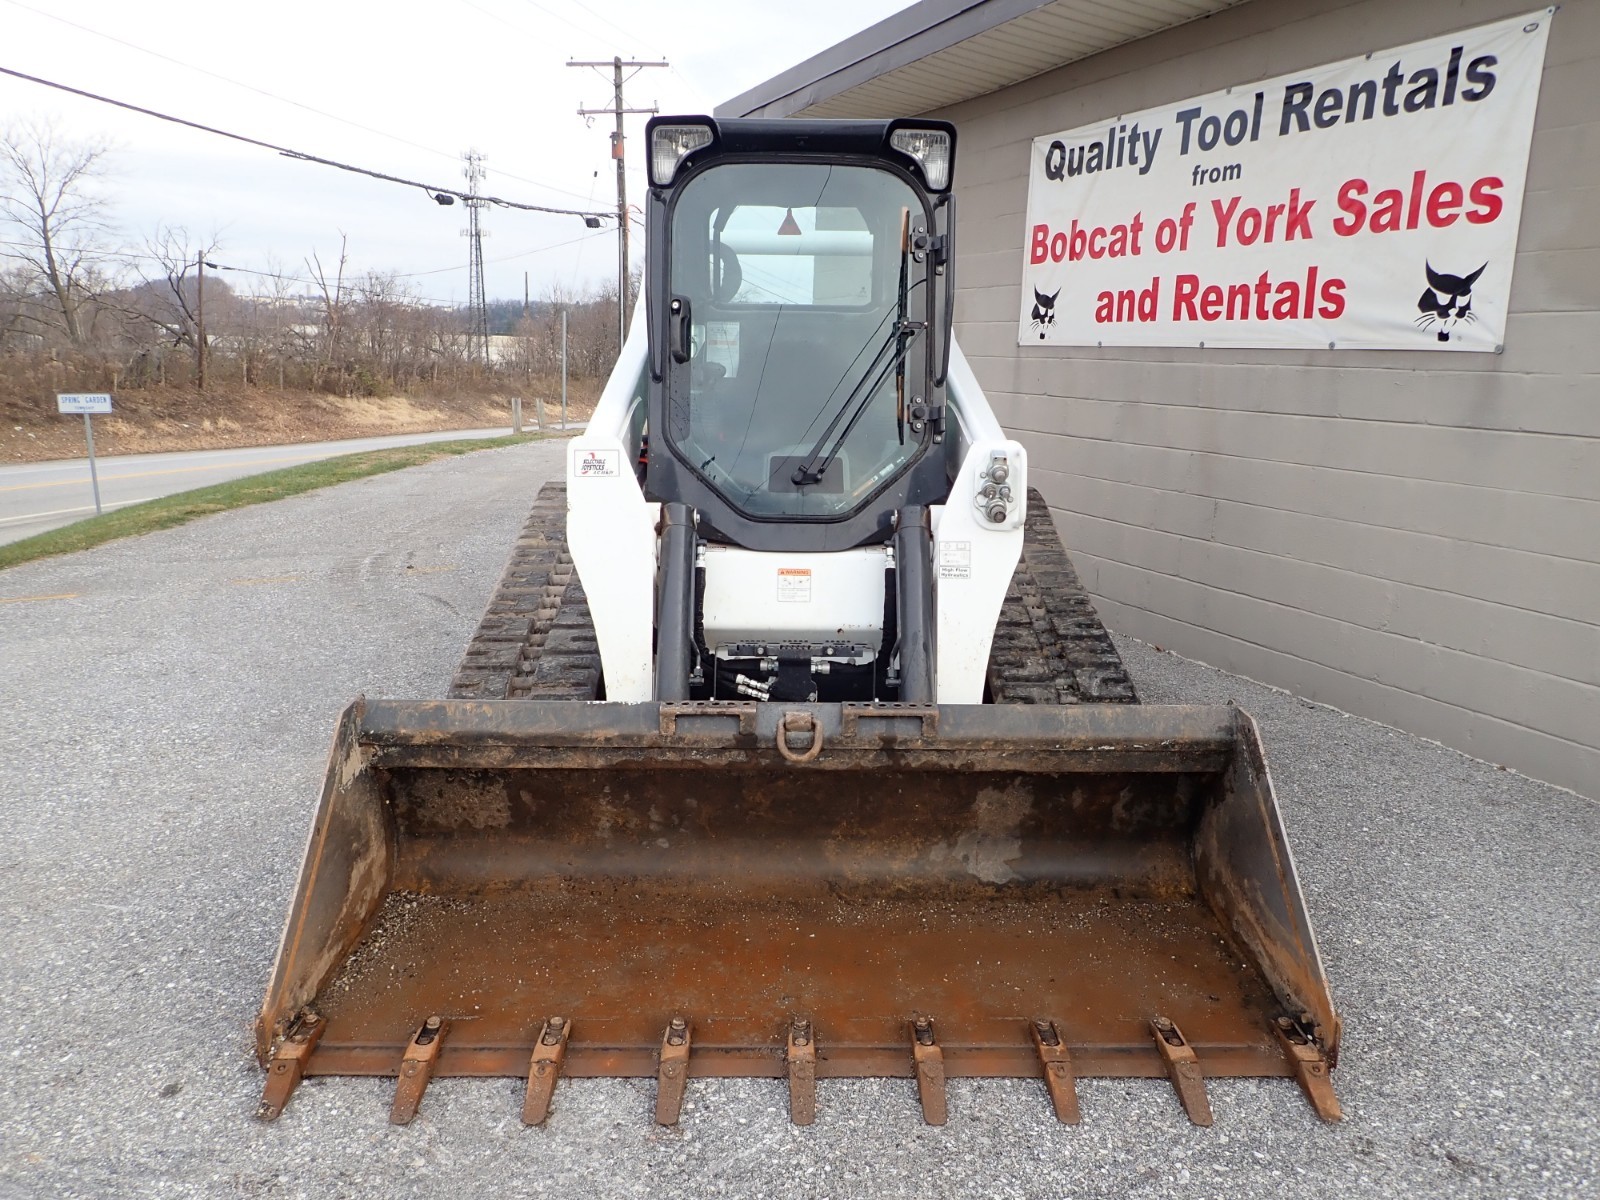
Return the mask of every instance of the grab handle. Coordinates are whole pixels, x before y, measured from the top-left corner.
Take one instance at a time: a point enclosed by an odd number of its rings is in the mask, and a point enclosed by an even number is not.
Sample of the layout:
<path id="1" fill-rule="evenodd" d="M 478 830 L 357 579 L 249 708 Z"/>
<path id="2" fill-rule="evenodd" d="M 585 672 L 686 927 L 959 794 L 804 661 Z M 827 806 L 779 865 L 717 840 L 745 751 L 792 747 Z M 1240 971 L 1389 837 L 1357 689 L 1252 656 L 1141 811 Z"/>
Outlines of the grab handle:
<path id="1" fill-rule="evenodd" d="M 690 305 L 688 299 L 681 297 L 672 297 L 669 306 L 669 344 L 674 361 L 681 364 L 689 362 L 692 355 Z"/>

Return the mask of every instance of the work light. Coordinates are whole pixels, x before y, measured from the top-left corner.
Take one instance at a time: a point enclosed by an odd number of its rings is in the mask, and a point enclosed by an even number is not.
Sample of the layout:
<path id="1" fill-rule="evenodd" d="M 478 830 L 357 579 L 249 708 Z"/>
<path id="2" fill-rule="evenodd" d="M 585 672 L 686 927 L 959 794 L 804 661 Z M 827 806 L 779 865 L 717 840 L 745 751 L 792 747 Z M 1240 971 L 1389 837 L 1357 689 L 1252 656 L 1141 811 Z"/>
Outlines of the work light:
<path id="1" fill-rule="evenodd" d="M 651 183 L 655 186 L 664 187 L 670 184 L 678 166 L 684 157 L 696 150 L 711 143 L 713 136 L 710 127 L 700 124 L 669 124 L 656 126 L 651 130 L 650 169 Z"/>
<path id="2" fill-rule="evenodd" d="M 935 191 L 943 191 L 949 185 L 952 141 L 951 134 L 945 129 L 899 128 L 892 132 L 889 140 L 892 147 L 916 160 L 922 170 L 928 189 Z"/>

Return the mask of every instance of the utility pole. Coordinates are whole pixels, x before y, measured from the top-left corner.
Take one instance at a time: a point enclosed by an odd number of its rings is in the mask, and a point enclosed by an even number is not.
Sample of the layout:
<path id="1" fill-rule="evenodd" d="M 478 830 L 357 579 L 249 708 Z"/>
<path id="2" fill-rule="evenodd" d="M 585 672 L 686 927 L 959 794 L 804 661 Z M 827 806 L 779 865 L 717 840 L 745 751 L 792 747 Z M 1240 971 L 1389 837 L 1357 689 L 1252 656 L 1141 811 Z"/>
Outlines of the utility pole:
<path id="1" fill-rule="evenodd" d="M 646 67 L 668 67 L 666 60 L 650 62 L 627 60 L 615 56 L 610 62 L 596 61 L 568 61 L 568 67 L 612 68 L 614 96 L 610 107 L 592 109 L 580 106 L 577 114 L 586 118 L 611 112 L 615 117 L 615 129 L 612 135 L 612 153 L 616 166 L 617 196 L 617 215 L 619 235 L 618 297 L 619 352 L 626 335 L 627 312 L 630 305 L 630 223 L 627 210 L 624 147 L 624 114 L 654 114 L 659 111 L 656 107 L 630 108 L 624 106 L 623 84 Z M 624 76 L 624 68 L 632 68 L 631 74 Z"/>
<path id="2" fill-rule="evenodd" d="M 206 386 L 206 341 L 204 323 L 204 272 L 205 262 L 203 251 L 197 258 L 196 346 L 198 390 L 203 392 Z"/>

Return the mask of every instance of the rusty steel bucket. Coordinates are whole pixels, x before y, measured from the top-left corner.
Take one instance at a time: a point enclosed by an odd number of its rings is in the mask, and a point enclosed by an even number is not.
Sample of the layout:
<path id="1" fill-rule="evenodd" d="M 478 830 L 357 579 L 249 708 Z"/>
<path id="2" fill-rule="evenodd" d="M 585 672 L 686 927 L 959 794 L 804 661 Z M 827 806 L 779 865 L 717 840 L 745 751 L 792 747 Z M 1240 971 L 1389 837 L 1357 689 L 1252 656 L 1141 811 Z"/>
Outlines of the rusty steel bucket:
<path id="1" fill-rule="evenodd" d="M 1206 1076 L 1294 1076 L 1326 1119 L 1339 1115 L 1327 1074 L 1336 1061 L 1339 1027 L 1253 722 L 1235 707 L 1094 707 L 357 701 L 343 715 L 256 1036 L 269 1079 L 259 1115 L 275 1118 L 303 1074 L 398 1076 L 393 1120 L 409 1120 L 434 1074 L 527 1077 L 526 1121 L 543 1120 L 559 1076 L 656 1076 L 658 1121 L 675 1122 L 686 1079 L 721 1075 L 787 1078 L 793 1118 L 811 1120 L 818 1078 L 880 1076 L 915 1078 L 928 1121 L 944 1121 L 946 1077 L 1041 1077 L 1061 1120 L 1077 1120 L 1076 1076 L 1165 1076 L 1194 1120 L 1210 1123 Z"/>

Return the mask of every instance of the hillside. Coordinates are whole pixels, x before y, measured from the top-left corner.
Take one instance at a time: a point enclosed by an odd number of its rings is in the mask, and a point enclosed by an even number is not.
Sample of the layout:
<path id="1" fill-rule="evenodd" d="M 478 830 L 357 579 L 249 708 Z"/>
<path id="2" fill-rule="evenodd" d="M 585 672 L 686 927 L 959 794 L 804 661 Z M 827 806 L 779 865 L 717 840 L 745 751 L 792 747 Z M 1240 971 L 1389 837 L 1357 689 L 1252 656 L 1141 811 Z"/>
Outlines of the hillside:
<path id="1" fill-rule="evenodd" d="M 94 417 L 95 453 L 107 455 L 281 444 L 406 433 L 511 426 L 511 392 L 456 391 L 434 395 L 350 397 L 231 383 L 208 388 L 203 394 L 188 388 L 143 388 L 114 393 L 114 414 Z M 38 399 L 0 395 L 0 461 L 21 462 L 83 457 L 85 448 L 82 418 L 57 413 L 52 389 L 38 389 Z M 544 396 L 548 420 L 559 420 L 560 380 L 535 380 L 524 396 L 524 427 L 535 427 L 534 396 Z M 569 412 L 576 420 L 588 415 L 598 394 L 599 381 L 585 379 L 569 382 Z"/>

